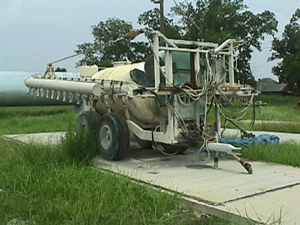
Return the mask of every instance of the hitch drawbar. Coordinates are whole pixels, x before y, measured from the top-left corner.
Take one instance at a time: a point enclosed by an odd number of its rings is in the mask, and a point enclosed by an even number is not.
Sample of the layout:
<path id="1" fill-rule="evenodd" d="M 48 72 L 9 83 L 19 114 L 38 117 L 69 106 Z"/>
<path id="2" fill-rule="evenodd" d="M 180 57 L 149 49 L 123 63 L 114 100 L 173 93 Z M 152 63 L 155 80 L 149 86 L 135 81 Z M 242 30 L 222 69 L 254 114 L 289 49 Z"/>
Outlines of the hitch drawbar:
<path id="1" fill-rule="evenodd" d="M 245 168 L 249 174 L 252 174 L 253 172 L 251 165 L 236 155 L 240 155 L 242 153 L 238 152 L 242 149 L 238 147 L 234 147 L 234 146 L 230 144 L 220 143 L 208 143 L 208 148 L 210 151 L 223 152 L 228 154 L 229 155 L 233 156 L 233 158 L 239 162 Z M 215 161 L 217 160 L 219 159 L 215 159 Z"/>

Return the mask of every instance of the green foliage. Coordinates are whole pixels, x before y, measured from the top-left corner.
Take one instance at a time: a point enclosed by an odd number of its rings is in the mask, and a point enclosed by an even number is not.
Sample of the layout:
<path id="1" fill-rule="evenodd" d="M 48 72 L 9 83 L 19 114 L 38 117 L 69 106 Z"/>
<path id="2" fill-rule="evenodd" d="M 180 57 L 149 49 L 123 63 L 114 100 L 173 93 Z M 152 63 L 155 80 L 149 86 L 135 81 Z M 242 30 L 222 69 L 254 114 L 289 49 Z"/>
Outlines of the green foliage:
<path id="1" fill-rule="evenodd" d="M 68 71 L 64 68 L 57 67 L 55 70 L 55 72 L 66 72 Z"/>
<path id="2" fill-rule="evenodd" d="M 160 29 L 159 24 L 160 26 L 160 20 L 159 22 L 160 16 L 160 12 L 158 8 L 153 8 L 155 9 L 151 10 L 145 12 L 138 17 L 138 23 L 145 26 L 145 28 L 154 30 L 158 30 Z M 169 18 L 165 17 L 164 18 L 164 30 L 165 28 L 164 34 L 166 37 L 176 39 L 180 39 L 181 37 L 180 31 L 181 33 L 181 31 L 179 26 L 175 24 L 173 20 Z"/>
<path id="3" fill-rule="evenodd" d="M 272 44 L 272 48 L 273 52 L 271 57 L 269 59 L 270 61 L 275 60 L 281 60 L 273 69 L 273 74 L 279 77 L 279 82 L 284 83 L 288 83 L 291 90 L 300 92 L 300 31 L 300 9 L 297 9 L 293 15 L 291 19 L 289 24 L 285 26 L 285 29 L 282 35 L 282 39 L 274 38 Z"/>
<path id="4" fill-rule="evenodd" d="M 261 51 L 261 43 L 264 39 L 265 35 L 273 35 L 277 30 L 277 22 L 274 14 L 267 10 L 261 13 L 255 14 L 248 10 L 246 5 L 244 5 L 243 0 L 196 0 L 193 2 L 183 1 L 175 4 L 177 5 L 171 8 L 171 13 L 164 17 L 165 31 L 165 35 L 170 38 L 178 39 L 201 40 L 220 44 L 226 40 L 232 38 L 237 40 L 241 39 L 246 40 L 244 44 L 238 47 L 237 58 L 235 73 L 236 79 L 243 83 L 257 86 L 251 71 L 250 64 L 251 56 L 253 47 Z M 85 43 L 78 45 L 77 53 L 82 52 L 85 54 L 84 59 L 80 60 L 76 65 L 95 65 L 102 66 L 110 64 L 114 61 L 119 61 L 126 58 L 134 62 L 143 61 L 151 52 L 149 45 L 144 42 L 135 42 L 128 40 L 121 39 L 113 44 L 108 44 L 113 40 L 119 39 L 132 30 L 132 25 L 122 20 L 115 18 L 111 18 L 104 22 L 102 20 L 98 25 L 92 26 L 94 39 L 94 43 Z M 138 18 L 138 23 L 149 29 L 159 30 L 159 24 L 160 12 L 158 8 L 154 8 L 141 14 Z M 179 26 L 175 23 L 173 18 L 179 19 Z M 95 46 L 102 46 L 100 49 Z"/>
<path id="5" fill-rule="evenodd" d="M 90 163 L 98 154 L 97 149 L 97 145 L 95 135 L 89 132 L 80 132 L 76 134 L 72 133 L 74 132 L 68 132 L 66 136 L 62 141 L 62 147 L 67 153 L 70 158 L 76 161 L 86 163 Z"/>
<path id="6" fill-rule="evenodd" d="M 264 38 L 265 35 L 274 35 L 275 31 L 277 31 L 277 22 L 274 14 L 269 11 L 265 11 L 259 14 L 255 14 L 247 10 L 247 6 L 243 4 L 243 0 L 198 0 L 194 3 L 186 1 L 178 3 L 172 10 L 175 15 L 180 17 L 181 29 L 183 33 L 183 38 L 193 40 L 201 40 L 219 43 L 219 44 L 230 38 L 245 40 L 245 44 L 238 48 L 237 63 L 235 73 L 236 79 L 242 83 L 246 83 L 255 86 L 255 81 L 250 68 L 251 53 L 253 53 L 252 46 L 261 51 L 261 42 Z"/>
<path id="7" fill-rule="evenodd" d="M 77 66 L 82 65 L 97 65 L 101 67 L 105 65 L 110 64 L 115 61 L 121 61 L 127 58 L 132 62 L 136 62 L 143 61 L 150 53 L 150 48 L 148 44 L 144 42 L 133 42 L 133 40 L 121 38 L 133 30 L 132 25 L 122 20 L 115 18 L 109 18 L 106 22 L 100 21 L 99 24 L 92 26 L 92 33 L 94 37 L 94 43 L 84 43 L 76 46 L 79 48 L 75 51 L 76 53 L 83 52 L 85 55 L 84 59 L 80 60 L 77 64 Z M 111 44 L 110 43 L 116 40 L 119 40 Z"/>

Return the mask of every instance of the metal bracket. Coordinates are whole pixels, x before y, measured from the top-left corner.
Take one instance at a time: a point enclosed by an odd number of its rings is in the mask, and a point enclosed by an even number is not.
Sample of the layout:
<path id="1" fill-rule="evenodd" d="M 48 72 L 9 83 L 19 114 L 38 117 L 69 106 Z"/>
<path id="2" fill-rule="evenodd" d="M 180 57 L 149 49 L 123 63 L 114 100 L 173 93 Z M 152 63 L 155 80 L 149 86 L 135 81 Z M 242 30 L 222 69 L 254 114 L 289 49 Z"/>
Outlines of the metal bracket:
<path id="1" fill-rule="evenodd" d="M 208 143 L 208 150 L 219 152 L 224 152 L 232 156 L 236 160 L 246 169 L 249 174 L 252 174 L 253 172 L 251 165 L 242 159 L 237 156 L 241 154 L 240 152 L 236 152 L 241 150 L 241 148 L 232 146 L 233 145 L 222 143 Z M 218 157 L 215 157 L 214 159 L 215 167 L 218 167 Z"/>

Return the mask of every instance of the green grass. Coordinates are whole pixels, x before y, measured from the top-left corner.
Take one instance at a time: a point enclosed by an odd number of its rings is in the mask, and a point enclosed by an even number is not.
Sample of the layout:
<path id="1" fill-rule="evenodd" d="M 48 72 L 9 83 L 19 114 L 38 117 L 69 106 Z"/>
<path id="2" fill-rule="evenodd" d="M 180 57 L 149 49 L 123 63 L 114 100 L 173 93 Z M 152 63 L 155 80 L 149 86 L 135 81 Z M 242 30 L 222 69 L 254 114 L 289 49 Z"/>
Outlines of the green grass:
<path id="1" fill-rule="evenodd" d="M 248 159 L 253 160 L 263 161 L 288 165 L 300 167 L 300 160 L 299 155 L 300 151 L 300 147 L 299 143 L 290 141 L 288 142 L 284 142 L 280 144 L 274 145 L 276 144 L 258 145 L 253 145 L 243 148 L 242 152 L 242 156 Z"/>
<path id="2" fill-rule="evenodd" d="M 276 132 L 295 133 L 300 133 L 300 128 L 299 130 L 300 124 L 294 124 L 276 123 L 266 123 L 256 124 L 253 126 L 249 123 L 247 124 L 243 123 L 239 123 L 239 126 L 246 130 L 253 131 L 267 131 Z M 230 124 L 229 128 L 236 128 L 235 126 L 231 125 Z"/>
<path id="3" fill-rule="evenodd" d="M 49 224 L 53 225 L 72 224 L 129 224 L 147 224 L 208 225 L 217 224 L 229 225 L 233 223 L 228 220 L 222 220 L 211 217 L 196 217 L 194 213 L 181 203 L 180 198 L 177 194 L 169 194 L 142 184 L 134 183 L 130 178 L 102 170 L 96 167 L 89 156 L 94 153 L 95 147 L 92 143 L 78 140 L 84 136 L 69 135 L 60 145 L 54 146 L 29 145 L 18 142 L 0 138 L 0 197 L 1 201 L 0 208 L 0 224 L 6 224 L 10 222 L 14 224 Z M 89 152 L 84 156 L 81 151 Z M 87 146 L 92 149 L 86 151 Z"/>
<path id="4" fill-rule="evenodd" d="M 33 145 L 26 145 L 15 142 L 0 139 L 0 172 L 1 203 L 0 212 L 0 224 L 5 224 L 14 219 L 27 224 L 138 224 L 172 224 L 176 221 L 180 224 L 194 221 L 194 216 L 189 212 L 183 213 L 183 209 L 178 196 L 164 193 L 132 182 L 129 178 L 99 170 L 90 163 L 82 163 L 69 159 L 65 144 L 54 147 Z M 73 137 L 68 141 L 73 141 Z"/>
<path id="5" fill-rule="evenodd" d="M 65 131 L 74 130 L 78 114 L 72 114 L 72 106 L 45 106 L 43 107 L 4 107 L 0 108 L 0 135 L 3 134 L 31 133 L 44 132 Z M 292 122 L 283 124 L 269 123 L 256 124 L 252 127 L 250 123 L 238 123 L 238 125 L 247 130 L 256 130 L 285 132 L 300 133 L 299 124 L 293 122 L 300 122 L 300 110 L 295 109 L 294 106 L 298 101 L 300 97 L 286 96 L 266 96 L 260 95 L 256 98 L 267 104 L 261 108 L 256 107 L 255 114 L 255 120 L 280 121 Z M 233 106 L 226 108 L 229 112 L 223 111 L 231 117 L 236 118 L 240 116 L 240 114 L 234 114 L 243 109 L 243 104 L 236 104 Z M 244 120 L 251 120 L 253 117 L 253 112 L 252 108 L 249 108 L 245 117 Z M 208 117 L 209 122 L 214 122 L 214 110 L 212 109 Z M 234 128 L 236 127 L 229 123 L 228 128 Z M 222 118 L 222 125 L 224 125 L 224 119 Z"/>
<path id="6" fill-rule="evenodd" d="M 263 103 L 267 103 L 269 105 L 292 105 L 294 109 L 294 105 L 296 105 L 299 100 L 300 97 L 298 96 L 291 96 L 285 95 L 287 96 L 275 95 L 261 95 L 261 94 L 256 97 L 257 102 L 258 101 L 262 101 Z"/>
<path id="7" fill-rule="evenodd" d="M 78 114 L 72 114 L 72 106 L 43 106 L 41 107 L 0 107 L 0 134 L 7 134 L 30 133 L 46 132 L 63 131 L 69 131 L 70 129 L 74 130 Z"/>

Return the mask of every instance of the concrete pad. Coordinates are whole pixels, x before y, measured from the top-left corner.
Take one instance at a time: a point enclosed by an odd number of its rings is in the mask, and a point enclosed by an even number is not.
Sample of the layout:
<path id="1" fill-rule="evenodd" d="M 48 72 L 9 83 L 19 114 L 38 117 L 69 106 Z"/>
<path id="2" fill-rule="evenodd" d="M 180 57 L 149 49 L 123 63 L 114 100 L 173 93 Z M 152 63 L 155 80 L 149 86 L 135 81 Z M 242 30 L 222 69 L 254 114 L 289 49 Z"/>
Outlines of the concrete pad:
<path id="1" fill-rule="evenodd" d="M 294 122 L 288 121 L 279 121 L 263 120 L 255 120 L 255 124 L 262 124 L 266 123 L 264 124 L 272 123 L 285 125 L 283 124 L 299 124 L 300 126 L 300 122 L 298 122 L 292 121 Z M 240 120 L 237 122 L 242 123 L 250 123 L 248 124 L 252 123 L 252 120 Z"/>
<path id="2" fill-rule="evenodd" d="M 3 136 L 3 137 L 19 141 L 29 144 L 32 143 L 47 145 L 55 145 L 59 143 L 60 143 L 61 139 L 66 135 L 66 132 L 49 132 L 47 133 L 41 133 L 23 134 L 4 135 Z"/>
<path id="3" fill-rule="evenodd" d="M 296 133 L 287 133 L 279 132 L 261 131 L 249 131 L 247 132 L 252 133 L 256 135 L 257 136 L 262 134 L 266 134 L 275 135 L 279 137 L 281 141 L 293 141 L 300 142 L 300 134 Z M 226 129 L 223 134 L 224 136 L 231 137 L 240 137 L 240 131 L 236 129 Z"/>
<path id="4" fill-rule="evenodd" d="M 248 218 L 258 222 L 269 223 L 281 219 L 282 224 L 296 224 L 298 220 L 297 218 L 300 213 L 300 207 L 297 206 L 300 199 L 296 192 L 300 190 L 300 169 L 293 167 L 268 163 L 258 162 L 250 162 L 254 171 L 253 175 L 249 175 L 245 169 L 236 161 L 229 159 L 220 159 L 218 169 L 213 167 L 213 161 L 211 160 L 205 165 L 200 163 L 196 153 L 189 151 L 183 155 L 169 156 L 165 156 L 158 152 L 151 150 L 140 149 L 137 145 L 133 145 L 128 155 L 124 160 L 116 162 L 110 162 L 97 157 L 98 164 L 101 168 L 125 175 L 166 189 L 181 193 L 186 197 L 193 199 L 203 206 L 207 206 L 225 213 L 231 213 Z"/>
<path id="5" fill-rule="evenodd" d="M 246 198 L 225 204 L 225 210 L 235 211 L 242 215 L 247 215 L 252 218 L 257 218 L 256 220 L 264 222 L 266 224 L 270 224 L 274 221 L 279 223 L 277 224 L 299 224 L 300 218 L 299 199 L 300 187 L 299 183 L 294 185 L 284 187 L 284 188 L 268 192 L 261 195 Z"/>

